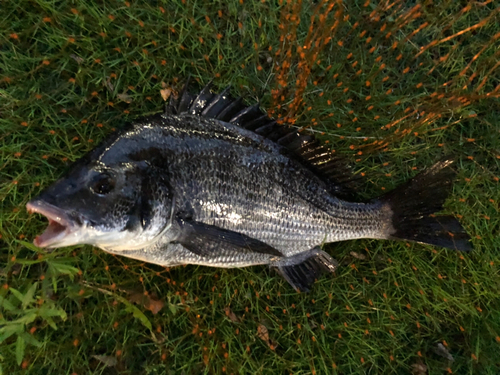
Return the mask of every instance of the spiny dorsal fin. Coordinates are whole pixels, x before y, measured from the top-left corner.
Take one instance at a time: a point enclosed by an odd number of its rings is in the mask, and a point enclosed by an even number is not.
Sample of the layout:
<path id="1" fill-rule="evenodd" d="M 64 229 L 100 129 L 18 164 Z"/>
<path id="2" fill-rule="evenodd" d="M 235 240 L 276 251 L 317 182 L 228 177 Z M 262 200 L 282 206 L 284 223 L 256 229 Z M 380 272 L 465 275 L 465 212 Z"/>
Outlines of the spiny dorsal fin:
<path id="1" fill-rule="evenodd" d="M 189 79 L 177 99 L 172 98 L 166 107 L 165 114 L 178 114 L 187 113 L 220 120 L 234 124 L 263 136 L 282 146 L 297 160 L 309 168 L 327 184 L 331 193 L 341 198 L 348 199 L 354 199 L 353 193 L 356 189 L 358 177 L 353 175 L 345 158 L 334 155 L 329 148 L 323 145 L 311 134 L 306 132 L 300 133 L 295 129 L 278 123 L 261 110 L 258 103 L 250 106 L 244 105 L 242 97 L 234 98 L 229 94 L 230 86 L 218 94 L 211 90 L 212 80 L 196 96 L 188 92 Z"/>

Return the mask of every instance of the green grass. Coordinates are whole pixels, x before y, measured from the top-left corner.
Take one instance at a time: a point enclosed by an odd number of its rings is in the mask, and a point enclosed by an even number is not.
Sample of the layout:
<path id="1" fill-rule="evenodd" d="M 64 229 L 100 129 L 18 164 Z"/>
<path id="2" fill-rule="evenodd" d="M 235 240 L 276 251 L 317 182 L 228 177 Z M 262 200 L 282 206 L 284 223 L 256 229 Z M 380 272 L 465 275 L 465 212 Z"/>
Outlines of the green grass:
<path id="1" fill-rule="evenodd" d="M 398 27 L 393 27 L 414 4 L 401 2 L 386 10 L 354 0 L 333 8 L 323 29 L 317 18 L 312 30 L 325 30 L 340 20 L 332 39 L 318 53 L 316 64 L 311 57 L 300 58 L 295 47 L 305 45 L 313 9 L 304 4 L 298 15 L 302 21 L 293 33 L 290 18 L 279 28 L 288 8 L 270 1 L 193 2 L 171 1 L 160 4 L 112 1 L 103 5 L 39 0 L 3 2 L 0 24 L 0 366 L 4 374 L 150 374 L 209 373 L 324 374 L 329 373 L 410 374 L 420 364 L 431 374 L 500 374 L 499 231 L 500 119 L 498 52 L 499 14 L 494 2 L 474 3 L 468 11 L 456 2 L 437 2 L 416 8 L 419 17 Z M 263 267 L 227 270 L 190 266 L 168 269 L 114 256 L 88 246 L 58 249 L 49 253 L 29 245 L 46 224 L 37 216 L 28 216 L 23 205 L 62 174 L 69 163 L 77 159 L 113 130 L 130 120 L 162 109 L 161 83 L 179 90 L 188 74 L 203 84 L 214 78 L 218 89 L 232 83 L 233 92 L 280 114 L 293 99 L 297 80 L 306 83 L 302 104 L 296 109 L 296 126 L 310 126 L 339 153 L 352 155 L 356 171 L 366 174 L 365 197 L 373 197 L 396 186 L 444 155 L 453 154 L 457 160 L 458 177 L 445 211 L 458 215 L 473 238 L 475 250 L 469 255 L 427 246 L 384 241 L 356 241 L 327 245 L 327 249 L 342 265 L 336 275 L 319 280 L 310 294 L 296 294 L 282 278 Z M 291 62 L 291 71 L 284 76 L 283 100 L 270 94 L 280 88 L 276 77 L 285 62 Z M 419 49 L 477 24 L 484 19 L 485 24 L 423 50 Z M 279 36 L 288 34 L 293 47 L 288 57 Z M 454 361 L 435 353 L 439 342 L 446 346 Z M 311 68 L 310 75 L 300 71 L 301 61 Z M 408 114 L 412 115 L 389 128 L 384 127 Z M 153 315 L 151 301 L 163 309 Z"/>

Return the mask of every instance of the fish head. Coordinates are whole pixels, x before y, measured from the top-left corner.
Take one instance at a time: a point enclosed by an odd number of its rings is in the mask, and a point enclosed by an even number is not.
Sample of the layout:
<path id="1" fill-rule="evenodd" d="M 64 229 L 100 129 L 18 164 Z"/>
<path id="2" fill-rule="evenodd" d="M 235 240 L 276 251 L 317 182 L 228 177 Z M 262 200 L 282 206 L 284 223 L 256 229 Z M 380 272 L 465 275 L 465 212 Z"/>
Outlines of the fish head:
<path id="1" fill-rule="evenodd" d="M 152 177 L 147 175 L 142 166 L 135 163 L 122 163 L 109 166 L 98 162 L 79 162 L 66 175 L 54 183 L 26 205 L 28 212 L 41 214 L 48 218 L 49 224 L 45 231 L 34 239 L 34 244 L 38 247 L 55 248 L 83 244 L 90 244 L 105 249 L 141 248 L 144 244 L 149 244 L 164 227 L 169 218 L 160 214 L 165 211 L 158 210 L 158 205 L 169 207 L 168 194 L 159 194 L 159 201 L 150 196 L 157 191 L 154 187 L 160 183 L 161 179 L 151 182 Z M 146 187 L 148 192 L 142 191 Z"/>

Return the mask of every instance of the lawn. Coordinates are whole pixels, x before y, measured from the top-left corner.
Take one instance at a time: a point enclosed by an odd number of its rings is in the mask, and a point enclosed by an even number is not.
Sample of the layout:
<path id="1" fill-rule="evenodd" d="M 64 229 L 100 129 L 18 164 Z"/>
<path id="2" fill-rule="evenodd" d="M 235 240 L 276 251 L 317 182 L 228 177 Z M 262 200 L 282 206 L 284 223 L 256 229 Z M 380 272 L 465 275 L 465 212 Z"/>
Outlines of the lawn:
<path id="1" fill-rule="evenodd" d="M 500 7 L 493 1 L 317 1 L 227 1 L 102 2 L 22 0 L 1 2 L 0 47 L 0 373 L 7 374 L 339 374 L 500 374 L 500 218 L 499 212 L 500 190 Z M 354 171 L 364 178 L 360 196 L 369 199 L 388 191 L 448 154 L 456 158 L 457 180 L 444 212 L 456 214 L 473 239 L 474 252 L 465 254 L 424 245 L 390 241 L 361 240 L 325 245 L 325 249 L 342 264 L 334 276 L 321 278 L 310 293 L 297 294 L 281 277 L 263 266 L 229 270 L 190 266 L 169 269 L 111 255 L 86 245 L 47 252 L 30 244 L 47 223 L 38 215 L 28 215 L 24 207 L 27 201 L 62 175 L 70 163 L 85 154 L 110 133 L 137 117 L 161 111 L 166 96 L 176 94 L 190 75 L 194 91 L 212 79 L 218 91 L 231 84 L 233 95 L 240 95 L 249 103 L 260 102 L 263 109 L 284 123 L 315 134 L 352 162 Z"/>

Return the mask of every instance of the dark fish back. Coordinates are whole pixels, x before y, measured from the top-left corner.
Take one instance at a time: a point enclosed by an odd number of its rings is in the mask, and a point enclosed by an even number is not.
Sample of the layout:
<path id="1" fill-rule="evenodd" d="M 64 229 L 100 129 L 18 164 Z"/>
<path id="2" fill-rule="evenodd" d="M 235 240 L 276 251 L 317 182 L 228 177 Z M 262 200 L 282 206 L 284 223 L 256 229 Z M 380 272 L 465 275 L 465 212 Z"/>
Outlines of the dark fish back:
<path id="1" fill-rule="evenodd" d="M 289 126 L 279 124 L 260 109 L 258 104 L 248 106 L 244 105 L 242 97 L 234 98 L 229 94 L 230 86 L 218 94 L 211 91 L 212 82 L 208 83 L 197 96 L 188 92 L 189 80 L 177 99 L 172 98 L 165 109 L 165 114 L 181 115 L 185 113 L 218 120 L 234 124 L 251 131 L 274 142 L 283 148 L 282 153 L 289 157 L 294 159 L 310 170 L 326 184 L 330 193 L 342 199 L 356 201 L 355 191 L 359 190 L 359 176 L 354 175 L 345 157 L 335 155 L 329 148 L 323 145 L 311 134 L 306 131 L 302 133 L 296 129 Z"/>

